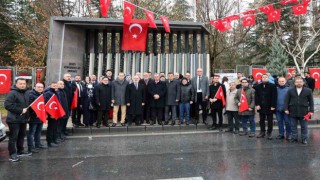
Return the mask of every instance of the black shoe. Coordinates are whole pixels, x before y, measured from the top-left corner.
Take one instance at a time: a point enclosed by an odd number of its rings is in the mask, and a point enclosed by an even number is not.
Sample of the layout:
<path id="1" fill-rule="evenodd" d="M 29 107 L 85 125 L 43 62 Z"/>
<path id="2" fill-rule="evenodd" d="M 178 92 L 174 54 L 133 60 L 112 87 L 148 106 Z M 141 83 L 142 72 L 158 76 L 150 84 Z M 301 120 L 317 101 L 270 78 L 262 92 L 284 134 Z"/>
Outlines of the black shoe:
<path id="1" fill-rule="evenodd" d="M 96 128 L 100 128 L 100 125 L 96 125 Z"/>
<path id="2" fill-rule="evenodd" d="M 183 122 L 183 120 L 180 125 L 185 123 Z"/>
<path id="3" fill-rule="evenodd" d="M 165 120 L 164 125 L 168 125 L 169 123 L 170 122 L 166 121 Z"/>
<path id="4" fill-rule="evenodd" d="M 109 124 L 103 124 L 103 126 L 108 127 L 110 127 Z"/>
<path id="5" fill-rule="evenodd" d="M 19 157 L 27 156 L 31 156 L 33 154 L 31 152 L 21 151 L 22 152 L 18 152 L 17 155 Z"/>
<path id="6" fill-rule="evenodd" d="M 121 126 L 126 126 L 126 124 L 125 123 L 121 123 Z"/>
<path id="7" fill-rule="evenodd" d="M 35 148 L 40 149 L 47 149 L 47 146 L 45 146 L 41 144 L 41 145 L 35 147 Z"/>
<path id="8" fill-rule="evenodd" d="M 48 146 L 49 148 L 58 147 L 58 144 L 52 143 L 48 143 Z"/>
<path id="9" fill-rule="evenodd" d="M 189 122 L 186 122 L 186 125 L 189 125 Z"/>
<path id="10" fill-rule="evenodd" d="M 16 162 L 20 161 L 20 158 L 16 155 L 18 154 L 14 154 L 10 155 L 9 161 Z"/>
<path id="11" fill-rule="evenodd" d="M 162 122 L 157 122 L 159 123 L 157 124 L 162 126 L 163 125 Z"/>
<path id="12" fill-rule="evenodd" d="M 173 122 L 172 121 L 171 126 L 174 126 L 175 124 L 175 122 Z"/>
<path id="13" fill-rule="evenodd" d="M 264 138 L 265 137 L 265 133 L 264 132 L 260 132 L 260 134 L 256 137 L 259 138 Z"/>
<path id="14" fill-rule="evenodd" d="M 241 132 L 240 131 L 239 136 L 245 136 L 249 133 L 245 132 Z"/>
<path id="15" fill-rule="evenodd" d="M 116 127 L 116 125 L 118 124 L 114 123 L 113 122 L 112 127 Z"/>
<path id="16" fill-rule="evenodd" d="M 218 128 L 214 126 L 212 126 L 208 129 L 211 130 L 217 130 Z"/>
<path id="17" fill-rule="evenodd" d="M 223 128 L 219 128 L 219 132 L 223 132 Z"/>
<path id="18" fill-rule="evenodd" d="M 79 122 L 78 126 L 82 127 L 86 126 L 84 124 L 80 123 Z"/>
<path id="19" fill-rule="evenodd" d="M 303 141 L 302 139 L 302 144 L 306 145 L 307 144 L 307 140 L 305 138 Z"/>
<path id="20" fill-rule="evenodd" d="M 205 121 L 203 121 L 203 124 L 207 125 L 207 122 Z"/>
<path id="21" fill-rule="evenodd" d="M 291 136 L 287 136 L 286 139 L 287 140 L 289 141 L 293 138 Z"/>
<path id="22" fill-rule="evenodd" d="M 268 140 L 272 140 L 273 138 L 271 134 L 267 134 L 267 138 Z"/>
<path id="23" fill-rule="evenodd" d="M 250 138 L 255 137 L 255 133 L 251 132 L 248 137 Z"/>
<path id="24" fill-rule="evenodd" d="M 73 125 L 74 128 L 78 128 L 80 126 L 76 124 L 73 124 Z"/>
<path id="25" fill-rule="evenodd" d="M 285 137 L 281 135 L 279 135 L 275 138 L 278 139 L 285 139 Z"/>
<path id="26" fill-rule="evenodd" d="M 35 148 L 28 148 L 28 153 L 32 153 L 30 154 L 35 153 L 39 153 L 39 151 Z"/>
<path id="27" fill-rule="evenodd" d="M 69 136 L 69 133 L 68 132 L 64 132 L 64 134 L 65 136 Z"/>
<path id="28" fill-rule="evenodd" d="M 153 126 L 154 124 L 153 120 L 152 122 L 151 120 L 150 125 Z"/>
<path id="29" fill-rule="evenodd" d="M 228 129 L 226 130 L 225 131 L 225 132 L 229 132 L 232 133 L 233 131 L 233 129 Z"/>
<path id="30" fill-rule="evenodd" d="M 290 143 L 298 143 L 298 140 L 296 139 L 292 139 L 294 138 L 290 139 Z"/>
<path id="31" fill-rule="evenodd" d="M 239 130 L 235 130 L 234 133 L 235 134 L 239 134 Z"/>

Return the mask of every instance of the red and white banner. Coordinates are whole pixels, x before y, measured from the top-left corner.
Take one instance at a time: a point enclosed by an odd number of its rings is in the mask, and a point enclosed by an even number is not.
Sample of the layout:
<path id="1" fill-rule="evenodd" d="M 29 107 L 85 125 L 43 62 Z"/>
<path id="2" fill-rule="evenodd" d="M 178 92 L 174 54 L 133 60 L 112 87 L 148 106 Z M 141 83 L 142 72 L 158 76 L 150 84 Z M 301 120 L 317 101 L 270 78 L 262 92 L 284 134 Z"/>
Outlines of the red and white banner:
<path id="1" fill-rule="evenodd" d="M 124 24 L 123 29 L 122 48 L 122 50 L 126 50 L 139 51 L 145 52 L 146 50 L 147 37 L 148 33 L 148 28 L 149 24 L 147 21 L 143 20 L 134 20 L 133 19 L 132 24 L 128 25 Z"/>
<path id="2" fill-rule="evenodd" d="M 10 69 L 0 69 L 0 94 L 6 94 L 10 92 L 10 89 L 12 84 L 11 80 L 12 82 L 12 70 Z"/>
<path id="3" fill-rule="evenodd" d="M 287 79 L 291 78 L 292 76 L 292 72 L 296 71 L 295 70 L 295 68 L 288 68 Z"/>
<path id="4" fill-rule="evenodd" d="M 261 80 L 262 75 L 267 73 L 267 70 L 266 69 L 258 68 L 253 68 L 252 71 L 252 76 L 255 78 L 253 79 L 257 81 Z"/>
<path id="5" fill-rule="evenodd" d="M 315 88 L 320 88 L 320 68 L 313 68 L 311 69 L 310 67 L 309 72 L 311 77 L 315 79 Z"/>

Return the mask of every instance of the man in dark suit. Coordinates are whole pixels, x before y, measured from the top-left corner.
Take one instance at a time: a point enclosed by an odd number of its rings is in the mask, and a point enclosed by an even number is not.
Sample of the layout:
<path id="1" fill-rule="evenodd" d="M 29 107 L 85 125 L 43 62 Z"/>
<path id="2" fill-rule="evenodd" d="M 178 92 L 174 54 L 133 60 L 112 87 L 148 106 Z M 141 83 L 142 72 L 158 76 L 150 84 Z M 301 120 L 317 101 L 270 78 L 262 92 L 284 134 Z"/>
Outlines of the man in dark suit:
<path id="1" fill-rule="evenodd" d="M 109 79 L 106 77 L 104 77 L 101 84 L 100 84 L 94 89 L 95 91 L 95 102 L 97 106 L 98 112 L 98 117 L 96 127 L 99 128 L 100 128 L 101 122 L 102 122 L 104 126 L 109 127 L 108 120 L 108 112 L 111 107 L 112 102 L 111 101 L 111 93 L 112 89 L 110 84 L 109 83 Z"/>
<path id="2" fill-rule="evenodd" d="M 145 88 L 145 95 L 146 99 L 145 104 L 143 108 L 143 121 L 146 120 L 146 123 L 149 124 L 150 122 L 149 123 L 151 116 L 150 99 L 149 92 L 148 94 L 148 89 L 152 81 L 151 77 L 149 76 L 148 72 L 145 72 L 143 75 L 143 80 L 142 78 L 139 82 L 139 84 L 143 84 Z"/>
<path id="3" fill-rule="evenodd" d="M 125 98 L 126 100 L 126 105 L 128 106 L 127 113 L 128 125 L 130 126 L 132 123 L 134 119 L 135 121 L 135 123 L 138 127 L 143 121 L 142 117 L 143 113 L 143 107 L 145 104 L 146 99 L 145 88 L 143 84 L 139 84 L 139 76 L 135 75 L 134 77 L 133 75 L 133 83 L 127 85 Z"/>
<path id="4" fill-rule="evenodd" d="M 81 77 L 80 75 L 76 75 L 74 79 L 76 80 L 72 83 L 75 90 L 78 89 L 78 101 L 77 108 L 72 110 L 72 121 L 75 127 L 82 126 L 84 126 L 83 122 L 82 124 L 81 121 L 81 116 L 83 113 L 82 103 L 81 100 L 81 96 L 83 93 L 84 85 L 81 81 Z"/>
<path id="5" fill-rule="evenodd" d="M 68 102 L 69 112 L 71 112 L 71 104 L 73 99 L 73 95 L 75 90 L 75 88 L 72 84 L 71 79 L 71 75 L 69 73 L 65 73 L 67 74 L 64 74 L 63 78 L 64 86 L 66 87 L 64 87 L 66 94 L 67 100 Z M 69 134 L 67 130 L 67 121 L 64 125 L 63 130 L 62 130 L 65 135 L 68 135 Z M 70 113 L 66 115 L 66 118 L 69 118 L 70 114 Z"/>
<path id="6" fill-rule="evenodd" d="M 202 68 L 198 68 L 197 71 L 197 76 L 192 78 L 191 82 L 195 96 L 195 117 L 196 121 L 195 123 L 197 124 L 199 120 L 199 105 L 201 106 L 202 112 L 203 123 L 206 124 L 208 123 L 206 122 L 207 116 L 207 102 L 209 95 L 209 82 L 208 77 L 204 76 L 203 74 L 203 70 Z"/>
<path id="7" fill-rule="evenodd" d="M 175 121 L 177 116 L 177 109 L 178 103 L 180 99 L 180 81 L 175 79 L 174 78 L 174 74 L 171 72 L 169 72 L 168 75 L 168 79 L 166 82 L 167 91 L 166 98 L 165 117 L 165 123 L 167 126 L 169 119 L 169 111 L 171 108 L 172 121 L 171 125 L 175 125 Z"/>
<path id="8" fill-rule="evenodd" d="M 260 122 L 259 122 L 261 130 L 260 134 L 256 137 L 259 138 L 264 138 L 266 129 L 265 126 L 265 120 L 267 119 L 268 124 L 267 137 L 270 141 L 272 139 L 273 121 L 273 114 L 275 111 L 276 106 L 277 102 L 277 90 L 275 85 L 271 83 L 269 83 L 269 78 L 267 74 L 263 74 L 262 77 L 262 83 L 256 85 L 255 90 L 256 90 L 255 97 L 256 109 L 258 110 L 260 118 Z"/>
<path id="9" fill-rule="evenodd" d="M 297 76 L 294 80 L 295 84 L 294 88 L 289 89 L 285 99 L 285 108 L 284 106 L 285 113 L 289 115 L 291 123 L 291 128 L 292 136 L 288 139 L 290 139 L 290 142 L 298 142 L 298 134 L 297 125 L 298 121 L 300 122 L 301 130 L 302 143 L 307 145 L 308 133 L 308 125 L 307 120 L 304 119 L 304 116 L 308 114 L 313 115 L 314 111 L 314 106 L 313 95 L 311 89 L 304 87 L 304 82 L 302 78 Z"/>
<path id="10" fill-rule="evenodd" d="M 309 72 L 305 72 L 305 79 L 307 83 L 309 89 L 310 88 L 312 91 L 313 92 L 315 88 L 315 79 L 311 77 L 310 78 L 310 73 Z"/>
<path id="11" fill-rule="evenodd" d="M 152 116 L 150 125 L 153 125 L 157 118 L 159 126 L 160 125 L 162 125 L 163 118 L 164 112 L 163 110 L 165 106 L 166 85 L 165 82 L 160 81 L 160 77 L 159 74 L 154 74 L 154 80 L 150 85 L 149 89 L 150 103 L 151 110 Z"/>

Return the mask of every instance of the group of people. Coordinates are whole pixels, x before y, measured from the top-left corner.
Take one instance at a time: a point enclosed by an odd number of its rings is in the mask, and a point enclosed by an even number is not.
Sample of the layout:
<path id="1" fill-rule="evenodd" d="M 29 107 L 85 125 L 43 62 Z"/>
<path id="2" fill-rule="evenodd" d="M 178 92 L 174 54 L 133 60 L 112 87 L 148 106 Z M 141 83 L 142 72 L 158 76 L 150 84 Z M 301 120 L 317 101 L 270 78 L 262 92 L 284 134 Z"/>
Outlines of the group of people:
<path id="1" fill-rule="evenodd" d="M 224 109 L 228 119 L 228 128 L 225 132 L 232 132 L 241 136 L 264 138 L 272 139 L 273 123 L 273 114 L 276 114 L 279 127 L 279 134 L 278 139 L 286 139 L 292 142 L 298 142 L 297 122 L 301 125 L 302 143 L 307 144 L 308 133 L 307 122 L 304 117 L 307 114 L 313 115 L 314 110 L 312 90 L 306 81 L 310 76 L 306 72 L 306 79 L 298 75 L 294 75 L 289 81 L 283 77 L 273 78 L 268 74 L 263 74 L 261 80 L 256 80 L 252 77 L 246 78 L 240 72 L 236 81 L 230 83 L 225 76 L 220 83 L 220 75 L 213 75 L 210 79 L 203 74 L 203 69 L 198 68 L 194 78 L 188 72 L 183 76 L 177 73 L 167 73 L 167 79 L 164 73 L 156 73 L 152 75 L 152 72 L 138 73 L 131 77 L 121 71 L 114 80 L 111 69 L 106 71 L 106 75 L 98 78 L 94 75 L 88 76 L 82 82 L 80 74 L 72 78 L 70 74 L 64 74 L 63 80 L 56 82 L 50 82 L 50 86 L 45 91 L 43 83 L 37 83 L 33 90 L 26 90 L 26 80 L 18 78 L 11 91 L 6 97 L 4 105 L 8 111 L 7 122 L 10 131 L 9 136 L 8 148 L 11 161 L 20 161 L 19 156 L 29 156 L 33 153 L 37 153 L 41 149 L 56 147 L 65 140 L 68 135 L 67 126 L 68 120 L 71 115 L 74 127 L 84 126 L 89 127 L 95 125 L 98 129 L 102 126 L 111 127 L 117 126 L 119 120 L 121 126 L 131 126 L 133 122 L 138 126 L 144 123 L 151 124 L 167 125 L 170 123 L 173 127 L 178 119 L 179 125 L 184 124 L 189 125 L 192 117 L 194 124 L 199 123 L 199 115 L 202 110 L 202 122 L 207 125 L 207 117 L 210 110 L 213 122 L 209 129 L 222 131 Z M 27 107 L 43 93 L 46 104 L 55 93 L 66 114 L 57 120 L 49 115 L 47 119 L 48 123 L 46 138 L 47 146 L 41 144 L 40 140 L 43 123 L 32 109 Z M 256 109 L 259 114 L 261 131 L 256 137 L 255 130 L 255 123 L 254 116 Z M 27 123 L 29 123 L 29 131 L 27 137 L 28 151 L 24 150 L 23 146 Z M 245 98 L 249 107 L 243 111 L 239 111 L 239 107 Z M 77 108 L 71 109 L 75 95 L 77 99 Z M 215 95 L 222 90 L 225 101 Z M 250 133 L 247 129 L 248 120 L 250 124 Z M 241 121 L 243 131 L 239 132 Z M 267 119 L 267 132 L 265 123 Z M 113 120 L 109 125 L 109 119 Z"/>

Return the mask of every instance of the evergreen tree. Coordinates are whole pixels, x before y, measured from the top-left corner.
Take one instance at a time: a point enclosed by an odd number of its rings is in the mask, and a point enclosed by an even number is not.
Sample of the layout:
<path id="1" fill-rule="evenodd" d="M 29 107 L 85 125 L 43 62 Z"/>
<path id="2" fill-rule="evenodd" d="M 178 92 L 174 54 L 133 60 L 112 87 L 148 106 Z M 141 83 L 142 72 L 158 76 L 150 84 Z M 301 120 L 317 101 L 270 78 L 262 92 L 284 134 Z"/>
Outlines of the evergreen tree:
<path id="1" fill-rule="evenodd" d="M 270 47 L 270 51 L 267 57 L 268 62 L 267 66 L 268 72 L 272 74 L 272 75 L 283 76 L 287 73 L 286 65 L 288 62 L 288 57 L 286 53 L 282 47 L 281 46 L 280 41 L 275 35 L 272 39 L 272 46 Z"/>

